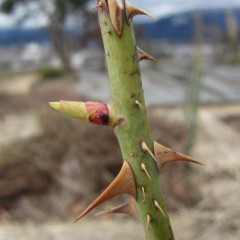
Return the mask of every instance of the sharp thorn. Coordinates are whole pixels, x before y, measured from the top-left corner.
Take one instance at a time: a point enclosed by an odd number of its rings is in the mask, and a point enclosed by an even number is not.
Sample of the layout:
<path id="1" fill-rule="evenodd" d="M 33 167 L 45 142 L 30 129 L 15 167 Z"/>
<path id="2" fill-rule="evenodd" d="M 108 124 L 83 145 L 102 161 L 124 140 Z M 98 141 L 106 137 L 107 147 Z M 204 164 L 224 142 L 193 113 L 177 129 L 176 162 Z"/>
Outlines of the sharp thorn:
<path id="1" fill-rule="evenodd" d="M 163 210 L 160 206 L 158 202 L 155 200 L 154 201 L 154 206 L 162 213 L 165 218 L 166 216 Z"/>
<path id="2" fill-rule="evenodd" d="M 79 216 L 76 220 L 75 223 L 83 217 L 93 209 L 100 204 L 113 197 L 122 194 L 126 193 L 130 195 L 135 199 L 136 199 L 136 189 L 134 177 L 130 166 L 127 161 L 124 161 L 123 165 L 121 170 L 117 176 L 113 181 L 98 198 L 89 205 Z"/>
<path id="3" fill-rule="evenodd" d="M 100 1 L 98 1 L 96 5 L 94 5 L 96 6 L 91 9 L 94 10 L 98 8 L 102 8 L 103 6 L 102 2 Z"/>
<path id="4" fill-rule="evenodd" d="M 149 60 L 155 63 L 158 63 L 158 61 L 150 55 L 138 47 L 137 46 L 137 51 L 138 61 L 144 60 L 146 60 L 144 59 Z"/>
<path id="5" fill-rule="evenodd" d="M 121 35 L 122 31 L 122 13 L 123 7 L 120 5 L 118 0 L 112 0 L 108 1 L 108 7 L 110 19 L 112 23 L 113 27 L 118 35 L 119 36 Z"/>
<path id="6" fill-rule="evenodd" d="M 144 204 L 146 199 L 145 190 L 145 189 L 142 185 L 142 193 L 143 197 L 142 204 Z"/>
<path id="7" fill-rule="evenodd" d="M 157 162 L 158 168 L 161 169 L 165 164 L 176 161 L 190 162 L 198 164 L 203 165 L 203 164 L 181 153 L 177 152 L 174 151 L 156 142 L 154 142 L 154 150 Z"/>
<path id="8" fill-rule="evenodd" d="M 145 11 L 131 4 L 126 0 L 124 2 L 124 6 L 126 17 L 129 24 L 130 19 L 131 19 L 136 15 L 145 15 L 153 19 L 154 20 L 156 19 L 151 15 Z"/>
<path id="9" fill-rule="evenodd" d="M 141 110 L 144 110 L 144 107 L 140 102 L 136 100 L 135 103 Z"/>
<path id="10" fill-rule="evenodd" d="M 143 151 L 148 152 L 153 159 L 157 162 L 157 160 L 153 153 L 152 152 L 147 145 L 145 141 L 143 141 L 141 142 L 141 146 L 143 150 Z"/>
<path id="11" fill-rule="evenodd" d="M 151 178 L 146 168 L 146 165 L 143 163 L 141 163 L 141 168 L 145 173 L 151 182 Z"/>
<path id="12" fill-rule="evenodd" d="M 148 213 L 147 216 L 147 232 L 149 228 L 149 227 L 151 223 L 151 217 Z"/>

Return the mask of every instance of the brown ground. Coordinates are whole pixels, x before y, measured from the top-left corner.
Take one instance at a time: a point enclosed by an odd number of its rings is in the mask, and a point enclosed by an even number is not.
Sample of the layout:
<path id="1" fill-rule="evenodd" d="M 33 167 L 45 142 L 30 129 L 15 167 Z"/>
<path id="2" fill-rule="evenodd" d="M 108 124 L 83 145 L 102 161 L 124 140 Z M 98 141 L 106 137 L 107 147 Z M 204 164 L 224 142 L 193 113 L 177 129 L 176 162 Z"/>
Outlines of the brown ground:
<path id="1" fill-rule="evenodd" d="M 85 100 L 87 97 L 74 94 L 73 81 L 66 87 L 66 80 L 46 82 L 39 82 L 32 80 L 32 84 L 25 84 L 25 90 L 17 91 L 7 91 L 8 87 L 0 88 L 0 217 L 3 224 L 0 228 L 0 240 L 21 239 L 88 239 L 92 240 L 109 239 L 141 239 L 142 233 L 139 224 L 124 217 L 113 217 L 98 217 L 98 221 L 88 218 L 77 225 L 65 222 L 74 219 L 76 215 L 106 187 L 120 168 L 122 161 L 117 142 L 112 130 L 107 128 L 102 128 L 70 119 L 52 110 L 47 106 L 47 102 L 61 99 L 72 100 Z M 239 145 L 240 141 L 239 126 L 239 105 L 232 106 L 217 106 L 205 107 L 200 110 L 199 125 L 196 144 L 192 152 L 193 156 L 205 163 L 205 167 L 183 165 L 178 163 L 164 168 L 160 176 L 170 212 L 176 239 L 227 239 L 232 240 L 239 239 L 240 214 L 239 179 Z M 179 151 L 184 151 L 187 133 L 182 110 L 178 107 L 164 107 L 154 106 L 149 111 L 149 117 L 153 136 L 163 144 Z M 104 209 L 118 202 L 118 198 L 110 203 L 104 205 Z"/>

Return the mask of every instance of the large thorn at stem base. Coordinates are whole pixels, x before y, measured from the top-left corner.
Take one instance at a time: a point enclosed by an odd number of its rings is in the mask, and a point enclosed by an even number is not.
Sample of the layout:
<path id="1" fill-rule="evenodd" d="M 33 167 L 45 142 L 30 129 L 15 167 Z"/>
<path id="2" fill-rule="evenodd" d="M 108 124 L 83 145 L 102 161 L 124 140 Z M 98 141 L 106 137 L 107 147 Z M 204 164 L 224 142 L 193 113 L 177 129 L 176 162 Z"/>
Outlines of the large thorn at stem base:
<path id="1" fill-rule="evenodd" d="M 122 168 L 118 175 L 113 181 L 98 198 L 87 207 L 80 215 L 76 220 L 75 223 L 83 217 L 93 209 L 100 204 L 113 197 L 125 193 L 130 195 L 134 198 L 136 199 L 136 189 L 134 177 L 130 166 L 127 161 L 124 161 Z"/>

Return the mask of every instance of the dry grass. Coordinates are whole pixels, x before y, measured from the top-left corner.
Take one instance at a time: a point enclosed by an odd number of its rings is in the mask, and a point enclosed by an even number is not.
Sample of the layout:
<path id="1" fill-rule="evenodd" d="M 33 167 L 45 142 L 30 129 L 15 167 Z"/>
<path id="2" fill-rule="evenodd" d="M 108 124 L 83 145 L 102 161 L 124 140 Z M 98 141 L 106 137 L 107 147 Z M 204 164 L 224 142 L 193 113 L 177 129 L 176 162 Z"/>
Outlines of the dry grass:
<path id="1" fill-rule="evenodd" d="M 62 98 L 76 100 L 85 98 L 73 94 L 71 87 L 64 89 L 63 81 L 56 87 L 54 82 L 46 82 L 34 86 L 31 93 L 23 95 L 15 95 L 1 94 L 0 109 L 3 118 L 7 119 L 14 114 L 31 114 L 31 118 L 25 117 L 24 124 L 19 125 L 19 129 L 29 125 L 32 117 L 40 130 L 30 137 L 11 138 L 11 144 L 1 149 L 0 158 L 0 214 L 3 224 L 0 228 L 0 240 L 21 239 L 27 240 L 68 239 L 87 239 L 91 240 L 112 239 L 141 239 L 142 233 L 140 225 L 125 218 L 120 218 L 98 217 L 97 222 L 89 218 L 78 224 L 73 224 L 68 222 L 52 223 L 61 220 L 71 220 L 100 192 L 104 189 L 118 171 L 122 161 L 117 141 L 111 129 L 98 127 L 88 124 L 79 124 L 79 122 L 60 115 L 46 107 L 46 101 Z M 171 214 L 173 228 L 177 239 L 182 240 L 194 239 L 199 240 L 207 239 L 216 240 L 236 240 L 240 238 L 239 226 L 240 212 L 239 181 L 240 177 L 239 146 L 240 142 L 239 135 L 239 106 L 229 107 L 223 108 L 217 107 L 201 108 L 200 113 L 200 119 L 197 140 L 193 153 L 196 158 L 207 165 L 203 167 L 197 166 L 186 167 L 186 165 L 176 164 L 165 167 L 160 174 L 161 180 Z M 149 113 L 153 136 L 162 143 L 176 150 L 180 151 L 184 150 L 186 130 L 182 111 L 176 107 L 156 107 L 151 109 Z"/>

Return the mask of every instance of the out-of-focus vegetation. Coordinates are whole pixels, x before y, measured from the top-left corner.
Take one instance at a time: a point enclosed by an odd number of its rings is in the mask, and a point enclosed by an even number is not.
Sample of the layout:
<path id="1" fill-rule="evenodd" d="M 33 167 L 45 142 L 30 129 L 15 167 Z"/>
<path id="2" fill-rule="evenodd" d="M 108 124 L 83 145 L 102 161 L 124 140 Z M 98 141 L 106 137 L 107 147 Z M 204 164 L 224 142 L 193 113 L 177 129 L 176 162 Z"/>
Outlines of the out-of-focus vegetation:
<path id="1" fill-rule="evenodd" d="M 55 80 L 62 76 L 63 76 L 68 73 L 63 68 L 51 67 L 50 66 L 48 67 L 43 68 L 38 71 L 40 75 L 40 78 L 44 80 L 49 80 L 54 79 L 52 80 L 56 79 Z"/>
<path id="2" fill-rule="evenodd" d="M 0 6 L 1 10 L 6 13 L 13 13 L 18 6 L 25 5 L 25 7 L 33 2 L 39 6 L 38 9 L 48 20 L 48 29 L 51 35 L 52 45 L 56 53 L 61 61 L 63 68 L 68 72 L 73 72 L 73 67 L 72 67 L 70 58 L 71 52 L 78 41 L 78 39 L 73 39 L 76 34 L 79 38 L 79 33 L 75 32 L 71 34 L 68 29 L 66 29 L 67 20 L 70 15 L 74 16 L 82 16 L 82 25 L 89 23 L 91 18 L 86 16 L 88 16 L 87 8 L 86 7 L 89 0 L 67 0 L 69 1 L 62 0 L 40 1 L 37 2 L 32 0 L 3 0 Z M 23 20 L 34 14 L 34 12 L 27 12 Z M 89 27 L 88 30 L 92 30 Z"/>

